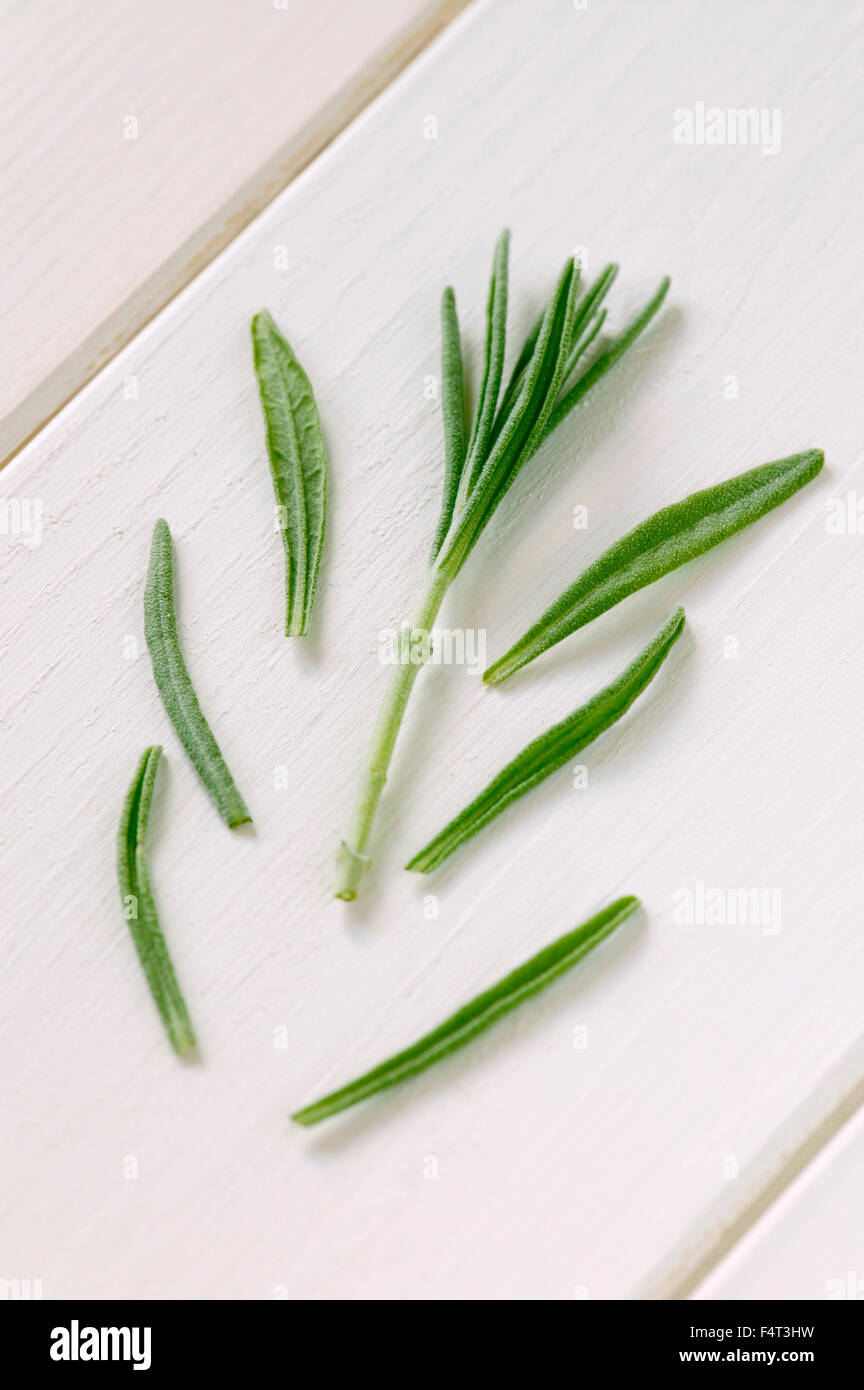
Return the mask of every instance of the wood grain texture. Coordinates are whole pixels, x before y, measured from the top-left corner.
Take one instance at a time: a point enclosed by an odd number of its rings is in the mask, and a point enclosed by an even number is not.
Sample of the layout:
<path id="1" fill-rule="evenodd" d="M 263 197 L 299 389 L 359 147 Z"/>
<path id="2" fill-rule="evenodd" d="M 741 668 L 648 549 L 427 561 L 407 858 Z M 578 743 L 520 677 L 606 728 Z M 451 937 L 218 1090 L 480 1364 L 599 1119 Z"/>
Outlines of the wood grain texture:
<path id="1" fill-rule="evenodd" d="M 464 7 L 464 0 L 213 0 L 3 0 L 0 4 L 0 86 L 3 102 L 0 178 L 3 186 L 4 253 L 0 267 L 0 299 L 4 307 L 4 347 L 0 356 L 0 463 L 29 437 L 206 264 Z"/>
<path id="2" fill-rule="evenodd" d="M 3 538 L 3 920 L 2 1097 L 13 1167 L 0 1197 L 7 1275 L 42 1277 L 46 1297 L 626 1298 L 674 1293 L 861 1078 L 864 960 L 857 887 L 863 797 L 858 750 L 862 537 L 830 532 L 828 506 L 864 492 L 858 407 L 861 13 L 839 3 L 573 5 L 548 1 L 473 7 L 10 464 L 5 497 L 43 499 L 42 543 Z M 815 444 L 827 451 L 822 477 L 751 531 L 623 604 L 498 692 L 456 667 L 423 672 L 388 787 L 368 897 L 352 908 L 330 900 L 332 864 L 385 676 L 378 635 L 412 610 L 437 516 L 443 457 L 436 377 L 440 287 L 453 282 L 476 365 L 492 239 L 504 222 L 514 227 L 513 325 L 527 327 L 567 252 L 584 245 L 592 272 L 611 256 L 625 267 L 612 302 L 617 323 L 670 271 L 673 308 L 537 459 L 509 497 L 447 601 L 441 622 L 488 632 L 488 657 L 499 653 L 592 556 L 655 508 L 744 468 Z M 331 462 L 332 502 L 314 634 L 306 645 L 282 638 L 281 559 L 249 343 L 249 319 L 266 303 L 314 382 Z M 404 1045 L 509 968 L 619 894 L 633 891 L 647 907 L 576 974 L 458 1058 L 314 1136 L 290 1131 L 286 1113 Z M 399 866 L 516 751 L 618 671 L 681 601 L 690 625 L 646 699 L 585 756 L 590 785 L 579 791 L 566 771 L 524 800 L 433 879 L 418 883 Z M 176 535 L 179 618 L 190 674 L 255 816 L 256 832 L 231 838 L 200 791 L 160 707 L 144 650 L 141 601 L 150 528 L 161 513 Z M 165 742 L 165 773 L 151 820 L 150 863 L 161 918 L 204 1048 L 200 1068 L 177 1066 L 164 1042 L 115 901 L 112 844 L 130 760 L 151 740 Z M 783 149 L 680 146 L 672 140 L 673 110 L 701 100 L 782 108 Z M 697 885 L 782 891 L 781 927 L 679 924 L 675 893 Z M 586 505 L 588 532 L 573 529 L 573 507 Z"/>
<path id="3" fill-rule="evenodd" d="M 859 1113 L 791 1186 L 755 1227 L 698 1287 L 695 1298 L 728 1300 L 773 1299 L 847 1301 L 864 1301 L 864 1225 L 862 1221 L 861 1174 L 864 1163 L 864 1115 Z"/>

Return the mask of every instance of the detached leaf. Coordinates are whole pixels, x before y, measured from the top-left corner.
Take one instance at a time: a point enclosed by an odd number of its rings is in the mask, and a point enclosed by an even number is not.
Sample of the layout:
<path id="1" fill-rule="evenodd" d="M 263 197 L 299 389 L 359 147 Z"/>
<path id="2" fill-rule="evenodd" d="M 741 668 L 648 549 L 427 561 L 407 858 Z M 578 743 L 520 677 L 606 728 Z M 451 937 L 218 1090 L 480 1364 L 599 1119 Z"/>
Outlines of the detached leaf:
<path id="1" fill-rule="evenodd" d="M 160 745 L 146 748 L 140 760 L 124 802 L 117 840 L 117 871 L 124 914 L 155 1003 L 174 1049 L 180 1055 L 190 1052 L 197 1045 L 186 1005 L 177 980 L 158 918 L 150 885 L 145 846 L 150 807 L 161 751 Z"/>
<path id="2" fill-rule="evenodd" d="M 174 596 L 173 542 L 167 522 L 160 517 L 154 527 L 144 600 L 145 635 L 151 657 L 154 677 L 167 713 L 201 781 L 212 797 L 223 820 L 232 828 L 251 821 L 251 816 L 229 770 L 214 736 L 205 718 L 187 670 L 178 635 Z"/>
<path id="3" fill-rule="evenodd" d="M 754 522 L 795 493 L 820 472 L 825 458 L 821 450 L 810 450 L 755 468 L 710 488 L 695 493 L 653 515 L 604 552 L 543 615 L 500 659 L 491 665 L 483 675 L 487 683 L 500 683 L 526 664 L 634 592 L 698 556 Z"/>
<path id="4" fill-rule="evenodd" d="M 311 1126 L 423 1071 L 459 1049 L 510 1011 L 560 977 L 626 920 L 641 905 L 636 897 L 626 896 L 614 902 L 587 922 L 546 947 L 451 1016 L 443 1023 L 410 1046 L 347 1085 L 294 1113 L 291 1119 L 305 1126 Z"/>
<path id="5" fill-rule="evenodd" d="M 679 608 L 652 640 L 618 678 L 575 712 L 532 742 L 496 776 L 486 789 L 407 864 L 406 869 L 427 873 L 435 869 L 456 849 L 501 813 L 508 806 L 566 763 L 619 719 L 654 677 L 683 629 L 685 620 L 684 610 Z"/>
<path id="6" fill-rule="evenodd" d="M 278 507 L 286 560 L 286 636 L 306 636 L 316 589 L 325 524 L 327 460 L 316 405 L 309 379 L 268 311 L 263 310 L 252 319 L 254 362 L 265 419 L 269 460 Z"/>

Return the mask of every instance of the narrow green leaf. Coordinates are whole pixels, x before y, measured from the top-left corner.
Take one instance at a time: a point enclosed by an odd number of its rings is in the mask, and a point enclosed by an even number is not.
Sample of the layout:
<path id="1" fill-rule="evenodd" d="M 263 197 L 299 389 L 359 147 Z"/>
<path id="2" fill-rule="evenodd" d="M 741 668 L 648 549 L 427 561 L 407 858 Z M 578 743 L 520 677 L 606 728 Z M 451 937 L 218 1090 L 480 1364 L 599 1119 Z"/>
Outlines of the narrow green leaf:
<path id="1" fill-rule="evenodd" d="M 629 896 L 618 899 L 585 923 L 553 942 L 471 1001 L 415 1043 L 345 1086 L 294 1113 L 291 1119 L 305 1126 L 310 1126 L 418 1074 L 459 1049 L 529 998 L 541 991 L 571 968 L 626 920 L 641 905 L 636 897 Z"/>
<path id="2" fill-rule="evenodd" d="M 510 233 L 506 228 L 500 234 L 495 247 L 487 310 L 487 332 L 483 378 L 478 399 L 465 467 L 467 491 L 473 487 L 487 452 L 499 395 L 506 349 L 506 329 L 508 298 Z"/>
<path id="3" fill-rule="evenodd" d="M 145 848 L 146 835 L 153 790 L 162 748 L 157 745 L 146 749 L 141 758 L 125 799 L 118 833 L 117 852 L 118 879 L 124 914 L 153 997 L 172 1045 L 177 1053 L 183 1055 L 197 1045 L 186 1005 L 180 990 L 159 922 L 150 885 Z"/>
<path id="4" fill-rule="evenodd" d="M 809 450 L 756 468 L 694 494 L 656 513 L 610 547 L 548 608 L 539 620 L 500 658 L 483 673 L 486 683 L 499 683 L 545 651 L 633 593 L 703 553 L 748 526 L 787 499 L 819 473 L 825 457 L 820 450 Z"/>
<path id="5" fill-rule="evenodd" d="M 450 286 L 443 291 L 441 307 L 441 389 L 445 452 L 445 477 L 440 518 L 434 539 L 430 560 L 434 561 L 449 530 L 466 456 L 465 425 L 465 393 L 459 324 L 454 291 Z"/>
<path id="6" fill-rule="evenodd" d="M 563 395 L 549 415 L 542 438 L 547 438 L 587 393 L 620 359 L 646 328 L 659 311 L 667 294 L 670 284 L 669 278 L 665 276 L 653 297 L 617 338 L 613 339 L 602 353 L 598 355 L 585 372 Z"/>
<path id="7" fill-rule="evenodd" d="M 494 819 L 513 802 L 544 780 L 619 720 L 656 674 L 684 627 L 684 609 L 678 608 L 669 620 L 620 676 L 567 718 L 534 740 L 457 816 L 406 865 L 407 869 L 427 873 L 435 869 L 461 845 Z"/>
<path id="8" fill-rule="evenodd" d="M 545 315 L 541 314 L 526 339 L 514 365 L 506 388 L 502 395 L 489 444 L 495 442 L 515 400 L 525 372 L 532 357 L 543 321 Z"/>
<path id="9" fill-rule="evenodd" d="M 607 311 L 603 309 L 596 313 L 588 322 L 581 335 L 575 338 L 567 359 L 563 376 L 563 382 L 568 381 L 578 364 L 602 329 L 607 316 Z"/>
<path id="10" fill-rule="evenodd" d="M 172 723 L 202 782 L 214 800 L 221 816 L 230 828 L 249 821 L 251 817 L 228 769 L 202 711 L 187 671 L 178 638 L 174 601 L 173 551 L 171 534 L 167 522 L 160 518 L 155 524 L 144 599 L 145 633 L 157 686 Z"/>
<path id="11" fill-rule="evenodd" d="M 327 462 L 316 403 L 309 379 L 268 311 L 262 310 L 251 320 L 254 362 L 265 420 L 268 453 L 286 559 L 286 636 L 306 636 L 316 589 L 325 527 Z"/>
<path id="12" fill-rule="evenodd" d="M 590 319 L 595 317 L 618 274 L 619 270 L 617 263 L 609 263 L 578 304 L 572 331 L 571 348 L 583 335 Z"/>

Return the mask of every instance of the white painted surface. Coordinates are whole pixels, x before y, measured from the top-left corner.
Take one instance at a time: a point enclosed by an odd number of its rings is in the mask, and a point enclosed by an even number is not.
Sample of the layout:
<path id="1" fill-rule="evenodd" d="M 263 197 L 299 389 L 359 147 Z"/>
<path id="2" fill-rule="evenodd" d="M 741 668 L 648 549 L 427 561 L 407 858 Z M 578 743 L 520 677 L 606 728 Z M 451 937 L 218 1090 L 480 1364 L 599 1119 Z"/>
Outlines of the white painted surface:
<path id="1" fill-rule="evenodd" d="M 487 3 L 465 16 L 8 467 L 4 495 L 44 499 L 45 535 L 39 547 L 4 542 L 4 1004 L 0 1019 L 12 1172 L 0 1198 L 8 1274 L 43 1278 L 46 1296 L 504 1298 L 656 1295 L 676 1290 L 786 1160 L 864 1074 L 860 1002 L 864 970 L 857 877 L 863 804 L 858 747 L 862 538 L 826 532 L 826 503 L 864 489 L 859 448 L 860 13 L 840 4 L 573 6 Z M 436 514 L 441 471 L 440 420 L 423 387 L 437 368 L 437 301 L 443 282 L 455 283 L 470 347 L 477 349 L 491 242 L 502 222 L 514 227 L 513 325 L 526 326 L 568 249 L 587 245 L 591 270 L 613 255 L 625 266 L 613 303 L 617 321 L 669 270 L 675 305 L 637 352 L 562 431 L 514 491 L 446 605 L 446 624 L 486 628 L 494 655 L 609 541 L 658 506 L 755 463 L 818 443 L 828 455 L 826 474 L 754 531 L 628 602 L 499 692 L 452 668 L 424 672 L 388 790 L 373 880 L 355 910 L 330 901 L 331 865 L 385 675 L 376 658 L 379 630 L 411 610 Z M 281 638 L 281 561 L 249 352 L 248 319 L 263 302 L 272 308 L 315 382 L 332 462 L 332 511 L 315 635 L 306 647 Z M 569 979 L 436 1073 L 315 1133 L 292 1132 L 285 1113 L 402 1045 L 503 971 L 622 891 L 641 893 L 647 910 Z M 620 727 L 585 755 L 591 789 L 574 791 L 565 772 L 516 807 L 427 884 L 401 873 L 400 864 L 520 747 L 615 673 L 681 600 L 690 624 L 661 678 Z M 178 1067 L 166 1049 L 120 916 L 112 870 L 117 809 L 141 747 L 159 738 L 167 748 L 150 860 L 163 919 L 205 1051 L 202 1067 Z M 159 705 L 143 646 L 141 596 L 152 520 L 169 517 L 178 545 L 180 623 L 198 693 L 256 819 L 256 835 L 228 834 L 200 790 Z M 672 109 L 701 100 L 782 108 L 782 153 L 673 144 Z M 695 883 L 782 889 L 782 929 L 676 926 L 673 893 Z M 588 535 L 572 529 L 575 504 L 589 506 Z M 438 920 L 424 917 L 424 892 L 437 896 Z"/>
<path id="2" fill-rule="evenodd" d="M 463 5 L 454 0 L 156 0 L 3 0 L 0 4 L 0 89 L 3 98 L 0 150 L 3 232 L 0 294 L 5 320 L 0 353 L 0 463 L 62 405 L 267 203 Z"/>
<path id="3" fill-rule="evenodd" d="M 819 1156 L 797 1183 L 793 1183 L 763 1219 L 700 1286 L 698 1299 L 746 1300 L 778 1298 L 858 1302 L 864 1300 L 864 1224 L 862 1220 L 861 1174 L 864 1167 L 864 1117 L 860 1113 Z"/>

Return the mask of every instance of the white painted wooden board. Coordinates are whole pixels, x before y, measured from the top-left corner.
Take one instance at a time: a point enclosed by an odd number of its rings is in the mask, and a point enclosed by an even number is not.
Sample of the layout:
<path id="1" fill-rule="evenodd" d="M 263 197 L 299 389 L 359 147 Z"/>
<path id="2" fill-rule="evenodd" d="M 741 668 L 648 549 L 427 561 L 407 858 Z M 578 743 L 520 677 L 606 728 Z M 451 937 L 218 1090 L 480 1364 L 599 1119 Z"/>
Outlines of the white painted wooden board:
<path id="1" fill-rule="evenodd" d="M 3 97 L 0 148 L 4 253 L 0 267 L 4 330 L 0 362 L 0 463 L 34 432 L 220 250 L 464 5 L 462 0 L 213 0 L 3 0 L 0 4 L 0 91 Z"/>
<path id="2" fill-rule="evenodd" d="M 781 1298 L 855 1302 L 864 1300 L 864 1222 L 862 1218 L 861 1175 L 864 1164 L 864 1116 L 860 1111 L 823 1151 L 699 1287 L 695 1298 L 733 1300 Z"/>
<path id="3" fill-rule="evenodd" d="M 45 1296 L 535 1298 L 663 1296 L 680 1289 L 794 1152 L 864 1076 L 864 961 L 857 882 L 862 801 L 858 740 L 861 537 L 827 531 L 828 503 L 862 493 L 859 399 L 861 150 L 857 81 L 862 14 L 841 4 L 574 6 L 551 1 L 474 7 L 35 440 L 4 473 L 6 497 L 43 499 L 42 543 L 3 542 L 4 1005 L 0 1017 L 12 1173 L 0 1196 L 4 1273 L 43 1278 Z M 673 308 L 515 488 L 442 613 L 447 625 L 485 628 L 494 655 L 608 542 L 660 505 L 761 461 L 818 443 L 829 458 L 823 477 L 748 534 L 632 599 L 499 692 L 456 668 L 424 672 L 387 793 L 370 891 L 354 908 L 330 900 L 331 866 L 385 676 L 377 658 L 379 632 L 412 609 L 437 511 L 441 464 L 439 409 L 425 389 L 437 370 L 438 294 L 452 280 L 476 361 L 491 241 L 502 222 L 514 227 L 513 324 L 524 329 L 568 250 L 585 245 L 592 273 L 611 255 L 624 263 L 612 306 L 618 323 L 669 270 Z M 332 510 L 314 638 L 302 646 L 280 636 L 282 568 L 248 342 L 248 319 L 268 303 L 315 382 L 332 461 Z M 626 890 L 642 895 L 646 911 L 541 1000 L 423 1079 L 310 1135 L 290 1129 L 286 1112 L 398 1048 L 527 955 Z M 425 883 L 399 866 L 515 752 L 621 668 L 681 600 L 690 624 L 658 681 L 619 727 L 585 754 L 587 791 L 562 771 Z M 120 802 L 141 747 L 158 738 L 168 754 L 154 819 L 151 865 L 162 916 L 205 1050 L 201 1067 L 177 1066 L 163 1041 L 118 910 L 112 847 Z M 177 537 L 180 621 L 194 682 L 257 822 L 254 835 L 228 833 L 199 788 L 160 708 L 143 645 L 141 598 L 151 525 L 166 515 Z M 672 111 L 700 100 L 781 108 L 782 151 L 674 144 Z M 676 924 L 674 893 L 697 884 L 782 890 L 782 929 Z M 575 505 L 588 506 L 588 534 L 572 528 Z"/>

